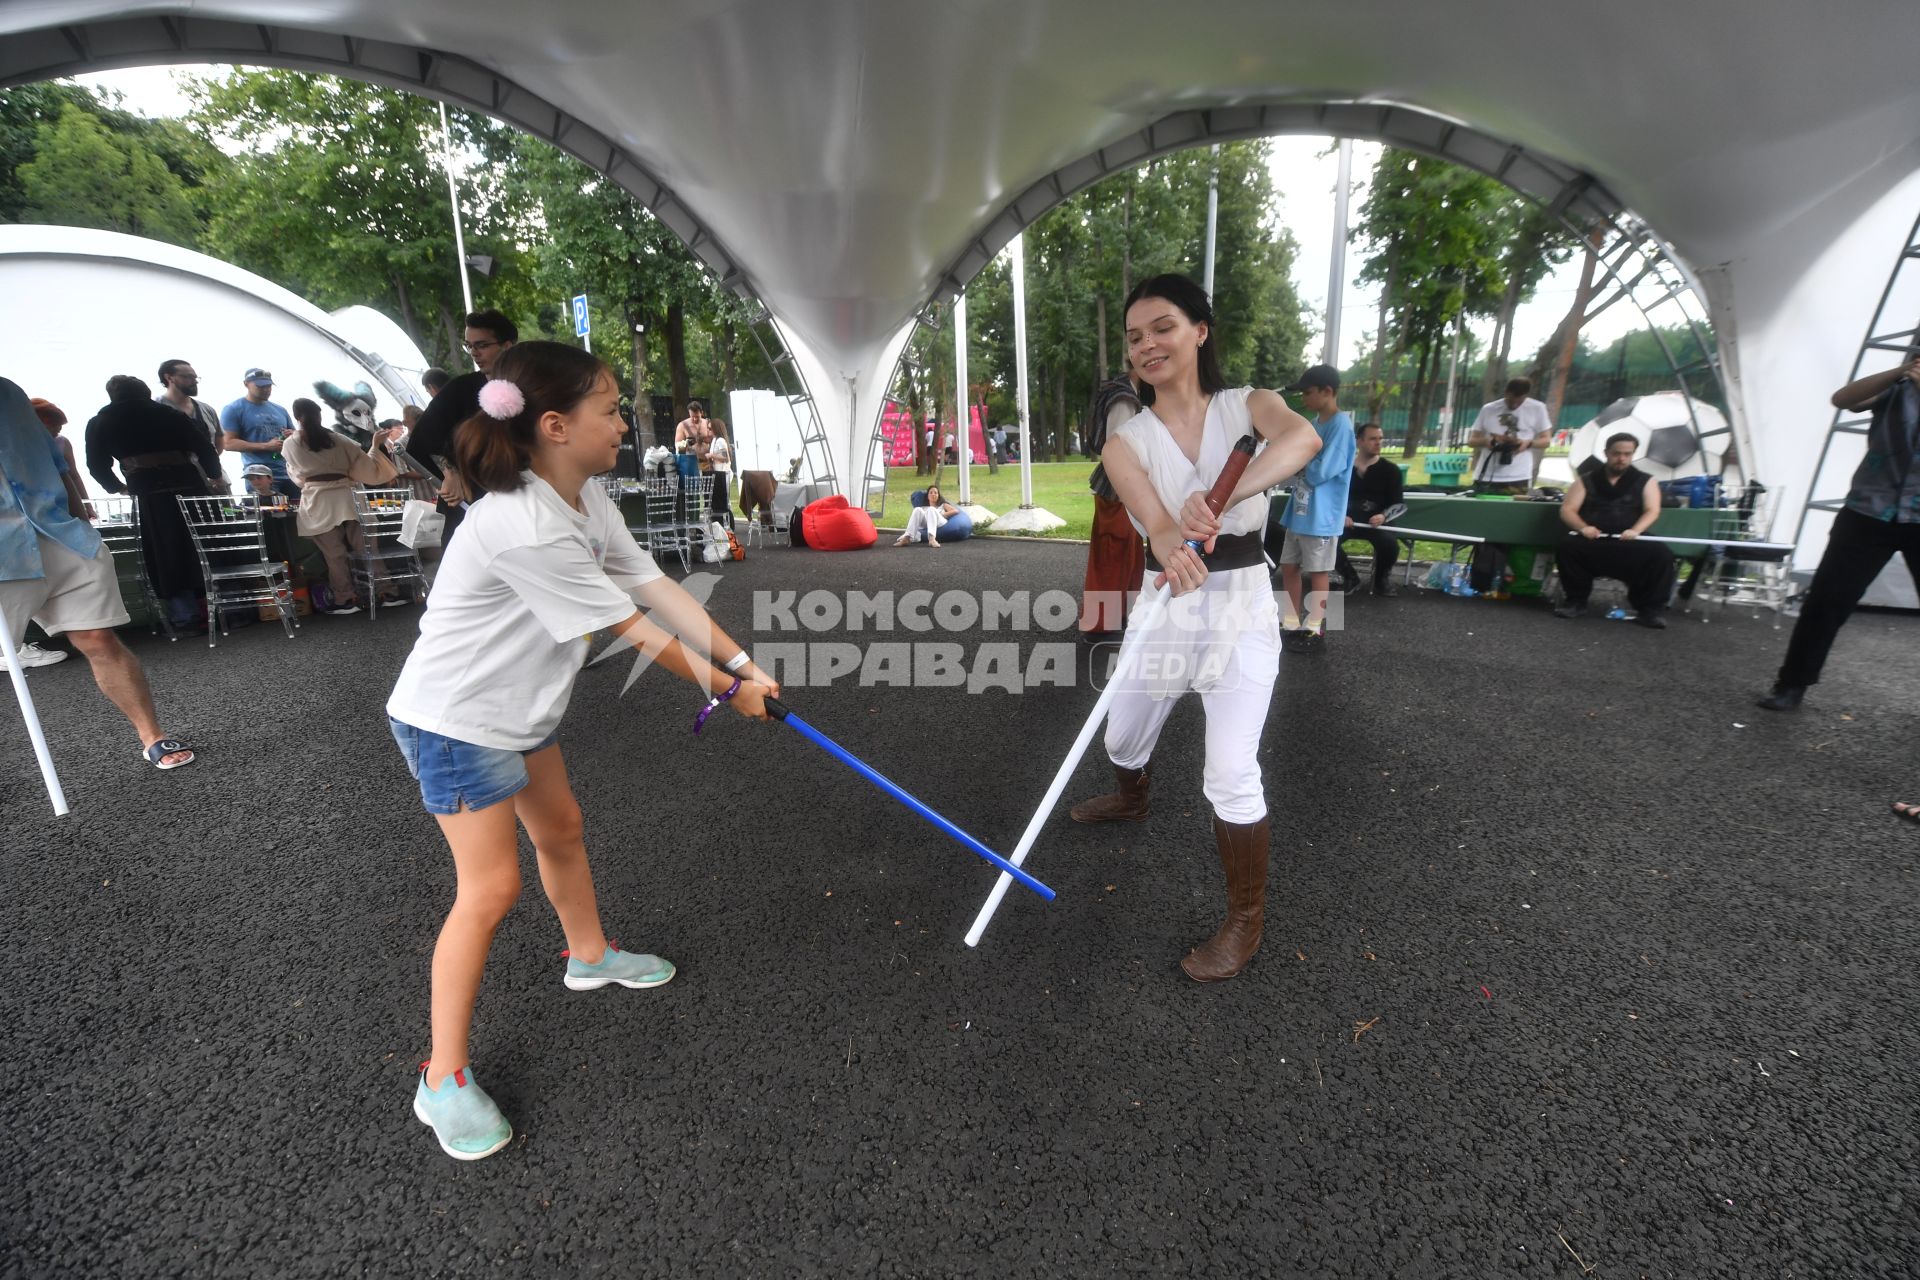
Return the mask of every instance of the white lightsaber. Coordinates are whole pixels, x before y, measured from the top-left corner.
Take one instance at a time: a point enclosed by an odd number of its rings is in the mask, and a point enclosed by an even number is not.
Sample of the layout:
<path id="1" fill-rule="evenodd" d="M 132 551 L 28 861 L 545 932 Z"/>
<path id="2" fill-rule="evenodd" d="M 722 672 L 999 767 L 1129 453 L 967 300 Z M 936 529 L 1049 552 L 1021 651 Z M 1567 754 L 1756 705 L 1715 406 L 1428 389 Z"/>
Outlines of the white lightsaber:
<path id="1" fill-rule="evenodd" d="M 1146 642 L 1141 638 L 1150 633 L 1171 596 L 1173 585 L 1170 581 L 1160 587 L 1137 617 L 1129 621 L 1112 675 L 1052 781 L 1008 861 L 1020 868 L 1105 717 L 1123 680 L 1131 676 L 1134 658 Z M 1014 879 L 1003 871 L 965 937 L 966 946 L 976 947 Z"/>
<path id="2" fill-rule="evenodd" d="M 1483 537 L 1446 533 L 1387 525 L 1371 526 L 1381 531 L 1411 537 L 1462 543 L 1482 544 L 1487 540 Z"/>
<path id="3" fill-rule="evenodd" d="M 3 654 L 49 796 L 57 816 L 68 815 L 69 808 L 52 760 L 19 657 L 11 636 L 11 625 L 0 617 L 0 650 Z"/>
<path id="4" fill-rule="evenodd" d="M 1705 536 L 1687 537 L 1671 537 L 1640 534 L 1633 540 L 1667 544 L 1731 547 L 1768 551 L 1793 551 L 1797 544 L 1765 542 Z M 1607 539 L 1624 540 L 1620 534 L 1602 534 L 1598 536 Z M 1577 531 L 1569 530 L 1568 536 L 1581 536 Z"/>

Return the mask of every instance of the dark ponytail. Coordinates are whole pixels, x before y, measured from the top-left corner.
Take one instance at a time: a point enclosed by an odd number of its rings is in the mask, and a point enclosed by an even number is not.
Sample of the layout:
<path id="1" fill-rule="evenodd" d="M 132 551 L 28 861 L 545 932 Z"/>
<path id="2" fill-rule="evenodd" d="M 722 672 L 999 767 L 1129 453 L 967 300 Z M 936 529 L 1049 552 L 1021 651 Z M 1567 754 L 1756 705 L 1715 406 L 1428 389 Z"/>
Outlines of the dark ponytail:
<path id="1" fill-rule="evenodd" d="M 499 357 L 489 381 L 508 381 L 518 388 L 524 401 L 521 411 L 509 418 L 495 418 L 483 410 L 456 427 L 453 443 L 453 460 L 461 476 L 480 490 L 505 493 L 521 486 L 521 474 L 531 464 L 537 441 L 536 426 L 545 413 L 568 414 L 597 389 L 608 368 L 597 357 L 568 344 L 546 341 L 529 341 L 513 345 Z M 483 386 L 483 404 L 488 394 Z"/>
<path id="2" fill-rule="evenodd" d="M 291 405 L 291 414 L 299 425 L 301 442 L 309 452 L 318 453 L 328 448 L 333 442 L 333 434 L 322 423 L 320 406 L 315 401 L 305 398 L 296 398 Z"/>
<path id="3" fill-rule="evenodd" d="M 1196 372 L 1200 390 L 1209 396 L 1227 388 L 1217 357 L 1218 336 L 1209 296 L 1201 286 L 1186 276 L 1167 272 L 1142 281 L 1133 288 L 1123 303 L 1122 316 L 1141 298 L 1159 298 L 1176 306 L 1195 324 L 1207 324 L 1209 333 L 1197 352 Z M 1150 407 L 1154 401 L 1154 388 L 1146 383 L 1135 381 L 1141 404 Z"/>

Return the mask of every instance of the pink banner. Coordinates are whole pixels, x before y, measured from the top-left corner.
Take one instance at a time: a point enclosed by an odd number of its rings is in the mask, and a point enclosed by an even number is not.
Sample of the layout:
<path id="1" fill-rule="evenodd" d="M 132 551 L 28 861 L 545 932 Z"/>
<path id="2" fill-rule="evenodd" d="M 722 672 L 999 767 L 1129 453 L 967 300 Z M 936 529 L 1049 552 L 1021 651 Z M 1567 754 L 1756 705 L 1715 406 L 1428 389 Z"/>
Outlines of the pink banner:
<path id="1" fill-rule="evenodd" d="M 886 466 L 912 466 L 915 460 L 914 434 L 917 428 L 923 436 L 927 429 L 924 423 L 916 424 L 905 410 L 896 405 L 890 405 L 884 412 L 880 430 L 883 441 Z M 970 440 L 972 459 L 975 463 L 984 463 L 987 451 L 984 416 L 981 407 L 971 406 L 971 423 Z M 942 451 L 957 448 L 951 421 L 943 421 L 936 426 Z"/>

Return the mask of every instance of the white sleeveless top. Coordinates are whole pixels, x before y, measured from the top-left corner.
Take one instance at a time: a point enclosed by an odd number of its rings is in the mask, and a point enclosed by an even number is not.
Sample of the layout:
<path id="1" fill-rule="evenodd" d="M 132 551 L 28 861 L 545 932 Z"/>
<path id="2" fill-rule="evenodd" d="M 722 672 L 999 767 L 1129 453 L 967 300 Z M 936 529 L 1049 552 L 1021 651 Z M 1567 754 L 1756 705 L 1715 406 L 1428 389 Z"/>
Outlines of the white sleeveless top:
<path id="1" fill-rule="evenodd" d="M 1279 611 L 1264 563 L 1241 569 L 1210 572 L 1201 590 L 1173 599 L 1145 639 L 1150 641 L 1154 656 L 1125 687 L 1143 689 L 1159 700 L 1191 689 L 1203 693 L 1214 687 L 1228 653 L 1246 641 L 1259 649 L 1277 654 Z M 1139 459 L 1163 507 L 1176 516 L 1190 494 L 1210 490 L 1239 439 L 1253 431 L 1247 403 L 1252 387 L 1216 392 L 1207 408 L 1197 464 L 1188 460 L 1170 432 L 1149 407 L 1111 432 L 1110 439 L 1124 440 Z M 1261 491 L 1233 505 L 1221 516 L 1222 534 L 1263 533 L 1268 519 L 1269 498 Z M 1148 570 L 1129 625 L 1129 632 L 1149 599 L 1154 571 Z M 1129 512 L 1129 518 L 1144 537 L 1144 525 Z"/>
<path id="2" fill-rule="evenodd" d="M 1176 516 L 1191 492 L 1207 492 L 1219 475 L 1239 438 L 1254 432 L 1246 403 L 1252 387 L 1223 390 L 1212 397 L 1205 418 L 1197 465 L 1188 460 L 1171 433 L 1150 408 L 1145 408 L 1113 431 L 1112 438 L 1125 440 L 1139 459 L 1168 514 Z M 1222 533 L 1263 532 L 1267 523 L 1269 500 L 1264 492 L 1245 498 L 1222 515 Z M 1134 519 L 1135 527 L 1145 534 L 1141 521 Z"/>

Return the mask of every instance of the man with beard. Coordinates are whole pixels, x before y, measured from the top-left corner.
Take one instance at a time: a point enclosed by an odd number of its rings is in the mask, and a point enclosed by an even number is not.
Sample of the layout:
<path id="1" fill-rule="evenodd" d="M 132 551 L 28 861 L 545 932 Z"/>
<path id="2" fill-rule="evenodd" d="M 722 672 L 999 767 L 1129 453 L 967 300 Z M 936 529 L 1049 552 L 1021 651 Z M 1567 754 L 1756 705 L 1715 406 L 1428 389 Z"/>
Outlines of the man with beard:
<path id="1" fill-rule="evenodd" d="M 217 453 L 224 451 L 224 441 L 218 411 L 196 398 L 199 390 L 199 377 L 190 362 L 180 359 L 169 359 L 159 366 L 158 375 L 161 391 L 155 398 L 156 402 L 172 407 L 205 429 Z M 210 479 L 219 479 L 218 472 Z"/>
<path id="2" fill-rule="evenodd" d="M 1587 613 L 1587 602 L 1596 577 L 1609 577 L 1625 582 L 1638 625 L 1655 629 L 1667 627 L 1663 614 L 1673 591 L 1674 558 L 1667 545 L 1637 540 L 1659 518 L 1662 497 L 1655 479 L 1631 465 L 1639 442 L 1630 432 L 1611 435 L 1605 445 L 1605 466 L 1592 468 L 1572 483 L 1561 506 L 1561 518 L 1578 536 L 1557 551 L 1564 601 L 1554 612 L 1558 618 L 1577 618 Z"/>

